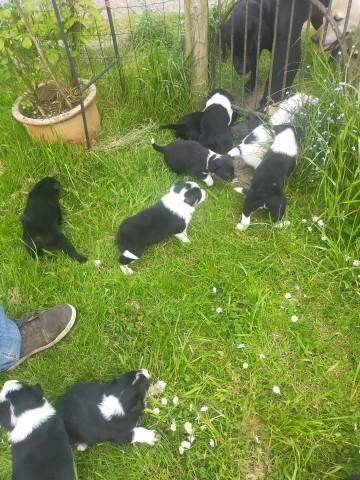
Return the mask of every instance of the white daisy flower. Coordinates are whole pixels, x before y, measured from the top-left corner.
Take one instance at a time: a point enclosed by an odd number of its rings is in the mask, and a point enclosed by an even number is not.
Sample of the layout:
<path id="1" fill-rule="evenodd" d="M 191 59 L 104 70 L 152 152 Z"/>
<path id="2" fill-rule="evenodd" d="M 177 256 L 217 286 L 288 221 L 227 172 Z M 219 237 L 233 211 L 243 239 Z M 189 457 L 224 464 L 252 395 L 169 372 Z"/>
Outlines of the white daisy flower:
<path id="1" fill-rule="evenodd" d="M 322 235 L 321 238 L 322 241 L 326 241 L 327 240 L 327 236 L 326 235 Z"/>
<path id="2" fill-rule="evenodd" d="M 161 400 L 161 404 L 165 406 L 166 404 L 167 406 L 168 400 L 166 398 L 162 398 Z"/>
<path id="3" fill-rule="evenodd" d="M 305 219 L 302 219 L 302 223 L 307 223 L 307 219 L 303 218 Z"/>
<path id="4" fill-rule="evenodd" d="M 216 310 L 216 311 L 218 314 L 222 313 L 223 309 L 221 307 L 217 307 Z"/>
<path id="5" fill-rule="evenodd" d="M 160 409 L 156 407 L 156 408 L 153 409 L 153 413 L 156 415 L 159 415 L 160 411 Z"/>
<path id="6" fill-rule="evenodd" d="M 260 353 L 259 356 L 261 359 L 265 359 L 266 358 L 264 354 L 262 353 Z"/>
<path id="7" fill-rule="evenodd" d="M 355 267 L 356 267 L 360 266 L 360 260 L 357 260 L 357 259 L 353 261 L 352 265 Z"/>
<path id="8" fill-rule="evenodd" d="M 317 221 L 319 222 L 317 222 L 319 226 L 324 226 L 325 225 L 323 220 L 321 219 L 319 220 Z"/>
<path id="9" fill-rule="evenodd" d="M 204 412 L 207 411 L 208 411 L 209 407 L 207 406 L 202 406 L 200 409 L 200 411 Z"/>
<path id="10" fill-rule="evenodd" d="M 291 317 L 291 321 L 294 323 L 296 323 L 298 320 L 298 316 L 296 315 L 292 315 Z"/>
<path id="11" fill-rule="evenodd" d="M 314 216 L 312 218 L 313 223 L 314 222 L 318 222 L 319 218 L 320 217 Z"/>
<path id="12" fill-rule="evenodd" d="M 182 446 L 179 446 L 179 452 L 182 456 L 185 450 Z"/>
<path id="13" fill-rule="evenodd" d="M 210 447 L 215 447 L 215 443 L 214 439 L 211 438 L 209 442 Z"/>
<path id="14" fill-rule="evenodd" d="M 309 230 L 307 231 L 311 232 L 312 231 L 312 227 L 310 226 L 306 228 Z"/>
<path id="15" fill-rule="evenodd" d="M 94 265 L 95 266 L 97 267 L 100 266 L 102 262 L 100 262 L 102 261 L 98 259 L 93 261 Z"/>
<path id="16" fill-rule="evenodd" d="M 286 298 L 284 299 L 290 299 L 291 297 L 291 293 L 286 293 L 284 297 Z"/>
<path id="17" fill-rule="evenodd" d="M 192 434 L 193 431 L 192 424 L 193 423 L 187 422 L 184 424 L 184 428 L 185 430 L 188 434 Z"/>
<path id="18" fill-rule="evenodd" d="M 174 399 L 173 397 L 172 401 L 175 406 L 177 404 L 179 400 L 178 396 L 174 396 Z"/>
<path id="19" fill-rule="evenodd" d="M 189 449 L 191 445 L 189 441 L 182 441 L 181 446 L 186 449 Z"/>
<path id="20" fill-rule="evenodd" d="M 206 430 L 207 426 L 204 424 L 200 426 L 200 430 Z"/>
<path id="21" fill-rule="evenodd" d="M 189 406 L 189 410 L 192 411 L 193 407 L 193 406 L 192 402 Z"/>
<path id="22" fill-rule="evenodd" d="M 244 362 L 242 366 L 243 369 L 247 369 L 249 367 L 248 363 Z"/>
<path id="23" fill-rule="evenodd" d="M 281 392 L 279 387 L 278 386 L 274 386 L 273 389 L 272 389 L 275 394 L 280 394 L 280 392 Z"/>
<path id="24" fill-rule="evenodd" d="M 245 344 L 243 343 L 241 343 L 237 345 L 238 350 L 239 349 L 241 349 L 245 348 Z"/>
<path id="25" fill-rule="evenodd" d="M 212 290 L 214 294 L 217 292 L 217 288 L 215 287 L 214 286 Z"/>
<path id="26" fill-rule="evenodd" d="M 189 435 L 188 438 L 190 443 L 193 443 L 195 440 L 195 436 L 193 435 Z"/>
<path id="27" fill-rule="evenodd" d="M 350 255 L 349 257 L 348 255 L 345 259 L 346 262 L 350 261 L 351 259 Z"/>
<path id="28" fill-rule="evenodd" d="M 176 427 L 177 429 L 176 424 L 175 422 L 172 422 L 170 426 L 170 428 L 172 431 L 176 431 Z"/>

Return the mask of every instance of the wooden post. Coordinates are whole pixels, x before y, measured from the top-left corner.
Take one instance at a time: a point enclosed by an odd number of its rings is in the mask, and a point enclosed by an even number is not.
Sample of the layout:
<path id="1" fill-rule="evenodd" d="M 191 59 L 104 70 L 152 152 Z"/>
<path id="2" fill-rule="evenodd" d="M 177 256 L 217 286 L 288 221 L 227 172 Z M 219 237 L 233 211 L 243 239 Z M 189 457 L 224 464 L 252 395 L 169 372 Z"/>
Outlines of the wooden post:
<path id="1" fill-rule="evenodd" d="M 207 93 L 208 85 L 208 0 L 185 0 L 185 49 L 186 57 L 191 59 L 191 87 L 193 92 L 200 93 Z"/>

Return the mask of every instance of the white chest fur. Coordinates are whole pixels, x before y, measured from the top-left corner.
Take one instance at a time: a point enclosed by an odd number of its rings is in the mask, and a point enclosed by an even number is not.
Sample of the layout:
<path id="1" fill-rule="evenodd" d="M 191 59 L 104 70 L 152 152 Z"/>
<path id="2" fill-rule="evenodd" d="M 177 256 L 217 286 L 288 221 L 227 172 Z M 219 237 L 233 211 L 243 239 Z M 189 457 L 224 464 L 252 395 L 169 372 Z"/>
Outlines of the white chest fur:
<path id="1" fill-rule="evenodd" d="M 37 428 L 44 423 L 51 417 L 55 415 L 55 409 L 45 400 L 45 404 L 41 407 L 26 411 L 17 418 L 13 413 L 13 407 L 11 407 L 12 413 L 11 418 L 11 422 L 14 427 L 11 431 L 8 436 L 9 440 L 12 444 L 20 442 L 24 440 Z"/>

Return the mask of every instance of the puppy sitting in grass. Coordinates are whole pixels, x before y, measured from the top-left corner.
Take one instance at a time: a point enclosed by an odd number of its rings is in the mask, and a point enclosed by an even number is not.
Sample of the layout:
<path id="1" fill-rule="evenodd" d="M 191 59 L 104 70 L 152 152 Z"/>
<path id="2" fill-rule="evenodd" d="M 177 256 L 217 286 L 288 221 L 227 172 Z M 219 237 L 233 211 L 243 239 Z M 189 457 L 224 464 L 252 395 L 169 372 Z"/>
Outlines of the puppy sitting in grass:
<path id="1" fill-rule="evenodd" d="M 70 257 L 82 263 L 87 261 L 87 258 L 78 253 L 74 247 L 64 234 L 59 229 L 62 219 L 61 207 L 59 201 L 60 183 L 55 179 L 51 177 L 45 177 L 35 185 L 35 187 L 29 193 L 24 213 L 20 215 L 20 219 L 23 229 L 22 241 L 27 252 L 34 258 L 43 254 L 44 250 L 54 251 L 58 250 L 64 252 Z"/>

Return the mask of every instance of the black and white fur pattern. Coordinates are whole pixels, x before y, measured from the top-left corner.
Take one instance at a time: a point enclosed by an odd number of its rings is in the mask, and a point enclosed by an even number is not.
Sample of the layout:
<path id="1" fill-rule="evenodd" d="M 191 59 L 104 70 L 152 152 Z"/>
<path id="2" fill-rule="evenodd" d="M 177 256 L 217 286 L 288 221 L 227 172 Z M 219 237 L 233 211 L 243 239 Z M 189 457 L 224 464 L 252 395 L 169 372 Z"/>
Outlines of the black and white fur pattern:
<path id="1" fill-rule="evenodd" d="M 229 129 L 233 116 L 233 110 L 231 104 L 233 98 L 229 93 L 222 89 L 215 89 L 210 95 L 206 103 L 200 125 L 201 134 L 198 141 L 201 144 L 207 148 L 212 148 L 220 154 L 228 152 L 231 148 L 232 144 L 232 137 Z"/>
<path id="2" fill-rule="evenodd" d="M 213 185 L 212 173 L 226 181 L 230 181 L 234 180 L 234 166 L 232 158 L 228 154 L 219 155 L 195 141 L 189 140 L 177 140 L 165 146 L 159 146 L 155 144 L 155 140 L 153 138 L 151 142 L 154 149 L 164 155 L 164 159 L 166 163 L 174 172 L 179 173 L 190 170 L 195 177 L 204 181 L 209 187 Z"/>
<path id="3" fill-rule="evenodd" d="M 0 393 L 0 425 L 8 431 L 8 438 L 11 445 L 12 463 L 12 480 L 75 480 L 71 450 L 63 422 L 56 413 L 55 409 L 50 405 L 44 397 L 44 393 L 39 385 L 31 386 L 15 380 L 6 381 Z"/>
<path id="4" fill-rule="evenodd" d="M 139 258 L 144 252 L 146 248 L 172 235 L 173 235 L 183 242 L 189 242 L 187 234 L 187 228 L 196 206 L 204 200 L 206 196 L 205 191 L 200 188 L 196 182 L 176 182 L 167 194 L 158 202 L 154 205 L 126 219 L 120 225 L 116 237 L 116 243 L 121 254 L 119 258 L 120 267 L 124 274 L 133 274 L 132 270 L 128 265 Z"/>
<path id="5" fill-rule="evenodd" d="M 86 262 L 87 258 L 78 253 L 75 248 L 65 235 L 60 231 L 59 227 L 62 221 L 62 214 L 59 200 L 60 184 L 55 178 L 49 177 L 45 177 L 35 185 L 29 193 L 24 213 L 20 215 L 20 219 L 23 229 L 22 241 L 27 252 L 34 258 L 38 255 L 42 255 L 44 250 L 54 251 L 59 250 L 81 263 Z"/>
<path id="6" fill-rule="evenodd" d="M 256 169 L 262 161 L 266 153 L 273 142 L 275 134 L 274 127 L 278 125 L 289 124 L 293 124 L 296 114 L 307 104 L 311 97 L 305 94 L 299 93 L 292 96 L 280 103 L 277 112 L 269 118 L 268 124 L 260 124 L 249 134 L 245 138 L 239 145 L 228 152 L 232 158 L 240 156 L 246 164 Z"/>
<path id="7" fill-rule="evenodd" d="M 56 402 L 55 406 L 57 413 L 63 420 L 71 444 L 76 446 L 78 450 L 84 451 L 88 444 L 107 442 L 122 444 L 140 442 L 154 445 L 156 441 L 156 431 L 136 426 L 145 406 L 145 400 L 150 384 L 150 376 L 146 368 L 135 371 L 130 371 L 107 383 L 103 384 L 95 381 L 75 384 L 69 388 L 61 398 Z"/>
<path id="8" fill-rule="evenodd" d="M 300 143 L 302 134 L 300 130 L 290 125 L 279 125 L 274 127 L 275 135 L 275 140 L 265 155 L 264 159 L 256 169 L 252 179 L 250 189 L 242 188 L 234 188 L 240 193 L 246 195 L 244 203 L 241 221 L 237 224 L 237 228 L 242 231 L 247 229 L 250 223 L 250 217 L 253 212 L 260 208 L 266 208 L 270 211 L 271 217 L 274 222 L 281 220 L 284 215 L 287 201 L 285 196 L 282 191 L 286 177 L 293 171 L 296 165 L 300 147 Z"/>

